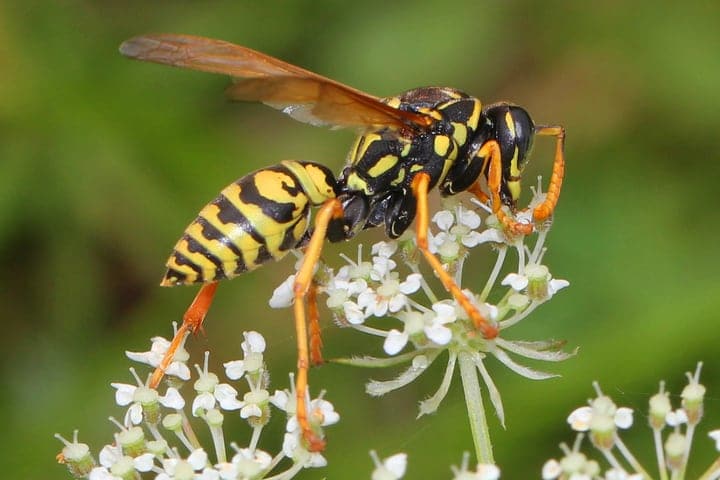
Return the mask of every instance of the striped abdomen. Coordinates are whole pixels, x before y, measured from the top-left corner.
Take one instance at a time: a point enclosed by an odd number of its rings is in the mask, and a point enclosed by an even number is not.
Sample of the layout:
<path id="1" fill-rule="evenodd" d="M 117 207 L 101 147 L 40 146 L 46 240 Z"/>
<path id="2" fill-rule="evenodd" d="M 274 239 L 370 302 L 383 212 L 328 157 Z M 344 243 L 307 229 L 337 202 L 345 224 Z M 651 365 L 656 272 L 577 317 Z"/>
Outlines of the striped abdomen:
<path id="1" fill-rule="evenodd" d="M 285 161 L 280 164 L 253 172 L 226 187 L 217 198 L 203 208 L 197 217 L 186 229 L 166 264 L 168 270 L 160 284 L 167 286 L 210 282 L 232 277 L 256 268 L 269 260 L 277 260 L 283 257 L 301 241 L 307 230 L 311 205 L 317 205 L 335 196 L 335 178 L 330 170 L 319 164 L 308 162 Z"/>

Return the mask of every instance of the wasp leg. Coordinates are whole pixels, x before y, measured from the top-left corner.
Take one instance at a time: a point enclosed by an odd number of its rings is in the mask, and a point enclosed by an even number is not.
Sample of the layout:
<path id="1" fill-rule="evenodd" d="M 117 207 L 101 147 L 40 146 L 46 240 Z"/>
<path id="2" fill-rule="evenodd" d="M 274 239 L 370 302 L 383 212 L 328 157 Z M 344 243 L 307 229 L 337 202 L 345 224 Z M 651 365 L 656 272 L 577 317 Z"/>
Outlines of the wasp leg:
<path id="1" fill-rule="evenodd" d="M 479 181 L 477 181 L 469 187 L 467 191 L 476 197 L 480 202 L 484 204 L 488 204 L 490 199 L 486 193 L 482 189 L 480 185 Z"/>
<path id="2" fill-rule="evenodd" d="M 335 198 L 325 201 L 316 214 L 314 230 L 306 248 L 303 262 L 296 276 L 294 286 L 294 311 L 297 341 L 298 357 L 296 385 L 296 414 L 304 439 L 307 443 L 310 451 L 323 451 L 326 442 L 312 430 L 308 418 L 307 391 L 309 361 L 307 324 L 304 301 L 311 287 L 314 267 L 317 263 L 326 237 L 328 225 L 331 221 L 342 217 L 343 211 L 341 202 Z"/>
<path id="3" fill-rule="evenodd" d="M 489 164 L 487 180 L 492 202 L 492 211 L 503 225 L 506 229 L 517 235 L 527 235 L 533 232 L 533 225 L 518 222 L 502 210 L 502 203 L 500 193 L 502 182 L 502 172 L 501 153 L 499 144 L 495 140 L 484 143 L 477 155 L 484 158 L 489 158 Z"/>
<path id="4" fill-rule="evenodd" d="M 417 241 L 418 247 L 440 279 L 445 289 L 451 293 L 455 299 L 467 313 L 476 327 L 486 339 L 496 338 L 498 334 L 498 327 L 490 323 L 469 300 L 452 278 L 443 268 L 438 258 L 429 251 L 428 244 L 429 217 L 428 200 L 428 190 L 430 182 L 430 175 L 421 172 L 414 177 L 412 183 L 412 190 L 417 202 Z"/>
<path id="5" fill-rule="evenodd" d="M 322 346 L 323 346 L 319 321 L 319 314 L 317 300 L 317 284 L 313 281 L 310 286 L 307 293 L 308 314 L 310 330 L 310 359 L 311 365 L 315 366 L 323 364 L 324 360 L 322 354 Z"/>
<path id="6" fill-rule="evenodd" d="M 564 149 L 565 131 L 563 127 L 559 126 L 538 126 L 535 130 L 536 135 L 551 136 L 556 136 L 556 147 L 552 173 L 545 199 L 542 204 L 536 207 L 533 212 L 533 218 L 537 221 L 541 221 L 546 219 L 551 216 L 556 206 L 559 196 L 565 170 Z"/>
<path id="7" fill-rule="evenodd" d="M 214 282 L 203 285 L 193 301 L 183 316 L 183 323 L 176 333 L 161 361 L 154 371 L 149 383 L 149 388 L 156 388 L 162 379 L 166 370 L 172 361 L 176 352 L 189 332 L 196 333 L 201 329 L 205 317 L 209 309 L 215 294 L 217 286 L 217 282 Z"/>

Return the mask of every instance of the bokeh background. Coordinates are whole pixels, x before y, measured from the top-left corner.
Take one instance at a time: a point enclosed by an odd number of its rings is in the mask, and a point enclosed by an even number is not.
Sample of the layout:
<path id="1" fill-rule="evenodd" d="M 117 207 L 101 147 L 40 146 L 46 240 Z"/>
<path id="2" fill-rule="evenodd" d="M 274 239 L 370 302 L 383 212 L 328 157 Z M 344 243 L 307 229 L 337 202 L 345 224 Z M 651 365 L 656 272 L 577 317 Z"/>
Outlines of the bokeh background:
<path id="1" fill-rule="evenodd" d="M 162 289 L 157 286 L 168 251 L 199 208 L 232 179 L 287 157 L 321 161 L 339 170 L 354 134 L 311 128 L 262 106 L 230 104 L 222 96 L 226 78 L 128 61 L 117 53 L 119 42 L 136 34 L 159 31 L 201 34 L 250 46 L 378 95 L 389 95 L 420 85 L 450 85 L 491 101 L 506 99 L 525 106 L 539 123 L 562 123 L 567 129 L 567 178 L 548 245 L 547 262 L 557 277 L 570 279 L 570 287 L 511 333 L 517 339 L 561 338 L 580 349 L 577 357 L 560 365 L 534 365 L 563 375 L 560 379 L 531 383 L 495 363 L 490 366 L 505 400 L 507 431 L 491 420 L 496 456 L 506 478 L 536 478 L 545 459 L 559 455 L 558 442 L 573 440 L 564 417 L 591 396 L 594 379 L 621 404 L 638 409 L 637 422 L 642 425 L 647 401 L 663 377 L 676 394 L 683 384 L 683 373 L 704 360 L 708 421 L 700 430 L 693 473 L 708 465 L 713 450 L 705 431 L 720 424 L 720 309 L 718 183 L 720 179 L 720 5 L 716 2 L 527 2 L 427 1 L 150 2 L 31 1 L 6 0 L 0 4 L 0 295 L 3 329 L 0 339 L 0 408 L 3 475 L 12 478 L 69 478 L 53 457 L 62 447 L 51 435 L 81 429 L 81 439 L 96 448 L 109 441 L 114 428 L 105 418 L 124 413 L 114 405 L 110 381 L 130 382 L 124 350 L 146 350 L 150 336 L 169 333 L 169 322 L 180 318 L 196 289 Z M 377 400 L 364 395 L 364 381 L 378 373 L 330 364 L 311 373 L 313 388 L 325 388 L 344 420 L 329 430 L 328 470 L 304 472 L 300 478 L 368 478 L 372 467 L 366 451 L 374 447 L 383 457 L 400 450 L 410 453 L 409 478 L 451 478 L 449 468 L 472 446 L 458 380 L 437 415 L 415 420 L 417 401 L 433 392 L 442 371 L 436 369 L 408 388 Z M 280 388 L 295 364 L 294 335 L 288 311 L 270 310 L 265 300 L 293 266 L 290 259 L 222 285 L 207 325 L 207 335 L 188 342 L 197 362 L 205 349 L 212 349 L 214 362 L 239 356 L 242 330 L 255 328 L 266 335 L 273 386 Z M 327 357 L 379 352 L 377 341 L 336 328 L 326 319 L 324 334 Z M 549 173 L 553 142 L 539 139 L 528 178 Z M 640 426 L 629 440 L 651 468 L 649 433 Z M 478 286 L 484 281 L 486 260 L 480 248 L 474 260 Z M 235 437 L 242 442 L 248 433 L 238 425 Z M 380 237 L 366 233 L 361 240 L 368 244 Z M 266 449 L 279 448 L 268 435 Z"/>

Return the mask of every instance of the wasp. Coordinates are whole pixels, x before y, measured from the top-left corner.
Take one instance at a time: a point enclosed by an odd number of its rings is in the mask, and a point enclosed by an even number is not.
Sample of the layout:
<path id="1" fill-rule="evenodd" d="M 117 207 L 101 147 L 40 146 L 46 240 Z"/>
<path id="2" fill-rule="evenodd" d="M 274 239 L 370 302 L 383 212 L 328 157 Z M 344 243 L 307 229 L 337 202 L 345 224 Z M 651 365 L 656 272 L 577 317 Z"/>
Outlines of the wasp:
<path id="1" fill-rule="evenodd" d="M 532 234 L 535 223 L 548 219 L 556 207 L 564 174 L 564 127 L 535 125 L 525 108 L 505 102 L 483 106 L 477 98 L 450 87 L 428 87 L 413 89 L 393 97 L 379 98 L 256 51 L 220 40 L 180 34 L 153 34 L 135 37 L 121 44 L 120 52 L 130 58 L 229 76 L 234 80 L 225 93 L 233 100 L 263 102 L 302 122 L 318 126 L 347 127 L 360 130 L 342 171 L 336 176 L 328 167 L 314 162 L 287 160 L 249 174 L 226 187 L 215 200 L 206 205 L 186 230 L 171 254 L 162 286 L 197 284 L 203 285 L 186 313 L 168 352 L 151 379 L 151 387 L 158 385 L 175 352 L 189 331 L 198 331 L 212 302 L 218 282 L 257 268 L 267 261 L 280 259 L 293 249 L 304 249 L 305 255 L 294 282 L 294 312 L 298 353 L 296 385 L 298 420 L 309 450 L 323 450 L 325 442 L 309 425 L 306 400 L 308 367 L 322 362 L 320 336 L 313 273 L 325 241 L 336 242 L 352 239 L 362 229 L 383 226 L 389 238 L 398 238 L 415 220 L 417 246 L 444 286 L 467 313 L 484 339 L 496 338 L 499 330 L 463 293 L 428 247 L 428 192 L 435 187 L 445 196 L 467 191 L 487 203 L 510 235 Z M 513 217 L 521 190 L 521 177 L 536 135 L 556 137 L 556 146 L 552 174 L 544 201 L 533 209 L 531 223 L 521 223 Z"/>

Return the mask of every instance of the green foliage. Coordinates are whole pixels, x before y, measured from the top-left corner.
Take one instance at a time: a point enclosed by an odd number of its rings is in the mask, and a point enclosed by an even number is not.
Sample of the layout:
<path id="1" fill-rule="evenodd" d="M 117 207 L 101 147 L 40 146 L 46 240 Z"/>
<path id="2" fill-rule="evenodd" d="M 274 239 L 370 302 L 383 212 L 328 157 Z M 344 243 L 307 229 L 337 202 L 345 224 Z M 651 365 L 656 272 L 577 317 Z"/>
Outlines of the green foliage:
<path id="1" fill-rule="evenodd" d="M 649 1 L 610 5 L 581 2 L 330 2 L 210 2 L 198 3 L 26 2 L 10 0 L 0 5 L 0 296 L 5 327 L 1 341 L 4 474 L 10 478 L 59 478 L 66 474 L 52 460 L 59 447 L 51 434 L 80 428 L 83 440 L 95 445 L 107 438 L 106 406 L 113 393 L 107 382 L 125 379 L 123 350 L 141 348 L 152 334 L 167 334 L 168 321 L 179 318 L 194 291 L 156 288 L 166 255 L 188 222 L 224 185 L 252 170 L 288 158 L 322 161 L 339 170 L 350 144 L 351 134 L 312 129 L 261 106 L 233 105 L 222 98 L 224 78 L 128 61 L 116 53 L 120 41 L 137 34 L 158 31 L 200 34 L 248 45 L 382 96 L 422 85 L 447 83 L 490 102 L 505 99 L 524 105 L 539 123 L 562 123 L 567 129 L 567 178 L 549 242 L 553 250 L 545 261 L 573 286 L 524 326 L 527 338 L 555 336 L 581 348 L 578 358 L 559 367 L 564 378 L 534 385 L 499 370 L 495 380 L 503 394 L 508 431 L 492 425 L 496 457 L 505 478 L 536 478 L 544 460 L 557 454 L 557 441 L 569 438 L 564 415 L 586 400 L 591 380 L 599 380 L 620 403 L 644 405 L 660 377 L 675 379 L 702 359 L 710 397 L 720 386 L 717 353 L 720 262 L 716 251 L 720 220 L 717 210 L 720 59 L 719 6 L 712 2 L 660 6 Z M 436 416 L 414 421 L 419 390 L 370 400 L 363 392 L 366 372 L 330 364 L 311 373 L 313 388 L 328 388 L 343 419 L 329 438 L 327 478 L 368 477 L 371 467 L 365 452 L 374 447 L 382 457 L 402 449 L 409 453 L 408 478 L 445 478 L 464 450 L 472 449 L 459 388 L 454 389 Z M 290 371 L 294 365 L 294 333 L 286 311 L 270 311 L 265 301 L 292 266 L 288 260 L 222 285 L 207 325 L 207 335 L 187 343 L 198 360 L 203 349 L 238 353 L 242 330 L 257 329 L 265 334 L 276 358 L 267 358 L 274 372 Z M 373 352 L 355 336 L 335 328 L 324 329 L 327 357 Z M 550 170 L 551 146 L 539 138 L 527 183 Z M 718 405 L 708 401 L 709 426 L 718 426 Z"/>

